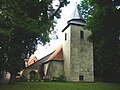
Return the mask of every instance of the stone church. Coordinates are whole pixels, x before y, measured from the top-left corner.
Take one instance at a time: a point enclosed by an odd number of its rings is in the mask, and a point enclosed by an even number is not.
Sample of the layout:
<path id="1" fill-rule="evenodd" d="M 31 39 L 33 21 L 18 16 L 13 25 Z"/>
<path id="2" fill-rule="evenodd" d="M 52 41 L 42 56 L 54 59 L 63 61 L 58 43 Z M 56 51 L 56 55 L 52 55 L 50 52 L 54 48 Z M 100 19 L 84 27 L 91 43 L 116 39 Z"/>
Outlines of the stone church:
<path id="1" fill-rule="evenodd" d="M 92 42 L 88 41 L 89 36 L 92 34 L 91 31 L 87 30 L 85 27 L 86 23 L 84 19 L 82 17 L 80 13 L 77 8 L 76 8 L 73 13 L 72 12 L 71 19 L 67 22 L 67 26 L 61 31 L 64 33 L 64 43 L 57 48 L 57 49 L 46 56 L 39 60 L 36 60 L 36 57 L 32 57 L 31 61 L 27 61 L 27 63 L 29 62 L 33 62 L 32 64 L 28 65 L 26 65 L 26 67 L 24 70 L 24 75 L 26 75 L 28 80 L 29 78 L 30 80 L 30 74 L 33 73 L 34 73 L 34 77 L 36 74 L 37 78 L 42 79 L 48 78 L 52 80 L 52 79 L 62 77 L 60 76 L 64 76 L 66 81 L 79 82 L 77 81 L 94 82 L 94 71 L 93 54 L 93 46 Z"/>

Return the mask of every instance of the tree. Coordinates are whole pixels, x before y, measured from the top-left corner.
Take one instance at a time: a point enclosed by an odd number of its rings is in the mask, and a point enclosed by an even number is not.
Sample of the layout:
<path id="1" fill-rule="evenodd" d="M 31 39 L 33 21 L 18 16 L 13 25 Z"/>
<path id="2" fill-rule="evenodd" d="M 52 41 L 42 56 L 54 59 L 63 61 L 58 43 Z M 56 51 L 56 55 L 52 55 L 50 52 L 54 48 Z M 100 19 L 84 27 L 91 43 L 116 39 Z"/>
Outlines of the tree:
<path id="1" fill-rule="evenodd" d="M 53 0 L 1 0 L 0 3 L 0 59 L 0 72 L 5 71 L 3 70 L 10 72 L 11 74 L 10 83 L 14 83 L 15 81 L 15 77 L 20 70 L 24 68 L 24 60 L 23 60 L 27 55 L 28 53 L 31 54 L 35 51 L 36 45 L 39 43 L 43 45 L 47 42 L 49 42 L 49 35 L 51 32 L 53 30 L 55 21 L 54 20 L 55 17 L 60 18 L 61 8 L 65 6 L 69 3 L 67 0 L 62 0 L 58 1 L 60 2 L 57 9 L 54 9 L 54 7 L 52 5 Z"/>
<path id="2" fill-rule="evenodd" d="M 116 81 L 120 75 L 120 60 L 119 62 L 120 54 L 120 27 L 119 23 L 120 19 L 120 10 L 119 5 L 120 7 L 120 1 L 118 0 L 93 0 L 84 0 L 79 6 L 80 10 L 84 15 L 85 19 L 88 21 L 87 24 L 88 25 L 87 27 L 92 31 L 93 35 L 91 36 L 93 40 L 94 48 L 94 54 L 95 72 L 95 77 L 100 80 L 110 80 L 110 82 L 113 78 L 114 82 L 116 77 Z"/>

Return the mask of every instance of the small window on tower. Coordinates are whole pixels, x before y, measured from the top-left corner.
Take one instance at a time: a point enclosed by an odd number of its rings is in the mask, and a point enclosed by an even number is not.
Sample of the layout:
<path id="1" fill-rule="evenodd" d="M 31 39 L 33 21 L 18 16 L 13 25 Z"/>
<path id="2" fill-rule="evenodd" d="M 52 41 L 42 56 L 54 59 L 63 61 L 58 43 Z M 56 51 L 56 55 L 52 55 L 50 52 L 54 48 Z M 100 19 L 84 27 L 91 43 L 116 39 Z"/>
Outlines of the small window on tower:
<path id="1" fill-rule="evenodd" d="M 65 33 L 65 42 L 67 39 L 67 33 Z"/>
<path id="2" fill-rule="evenodd" d="M 80 31 L 80 38 L 83 39 L 84 39 L 84 32 L 82 31 Z"/>
<path id="3" fill-rule="evenodd" d="M 83 81 L 83 75 L 80 75 L 79 78 L 80 81 Z"/>

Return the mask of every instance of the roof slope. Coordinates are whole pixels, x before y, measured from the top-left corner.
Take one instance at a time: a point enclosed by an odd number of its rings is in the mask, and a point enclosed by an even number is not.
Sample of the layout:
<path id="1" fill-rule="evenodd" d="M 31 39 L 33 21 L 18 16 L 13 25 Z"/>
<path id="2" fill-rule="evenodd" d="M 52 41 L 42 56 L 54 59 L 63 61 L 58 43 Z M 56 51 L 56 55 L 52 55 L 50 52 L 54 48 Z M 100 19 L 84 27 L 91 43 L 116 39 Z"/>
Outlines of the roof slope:
<path id="1" fill-rule="evenodd" d="M 84 20 L 80 12 L 76 6 L 74 10 L 75 11 L 73 11 L 71 16 L 70 19 L 70 20 L 73 19 L 83 19 Z"/>
<path id="2" fill-rule="evenodd" d="M 39 60 L 38 60 L 30 65 L 24 68 L 28 68 L 35 65 L 35 64 L 40 63 L 42 64 L 44 62 L 51 56 L 53 52 L 49 54 Z"/>
<path id="3" fill-rule="evenodd" d="M 56 50 L 42 58 L 41 59 L 36 61 L 37 62 L 31 63 L 25 68 L 27 68 L 33 66 L 35 64 L 40 62 L 41 63 L 46 63 L 52 60 L 56 61 L 60 60 L 58 61 L 63 61 L 64 60 L 63 55 L 62 45 L 60 45 Z M 31 57 L 32 61 L 29 62 L 32 62 L 33 61 L 35 57 Z"/>
<path id="4" fill-rule="evenodd" d="M 51 60 L 59 60 L 63 61 L 64 60 L 63 55 L 62 45 L 60 45 L 52 54 L 45 62 L 47 62 Z"/>
<path id="5" fill-rule="evenodd" d="M 28 61 L 28 66 L 29 66 L 34 63 L 38 60 L 36 57 L 37 56 L 31 56 Z"/>

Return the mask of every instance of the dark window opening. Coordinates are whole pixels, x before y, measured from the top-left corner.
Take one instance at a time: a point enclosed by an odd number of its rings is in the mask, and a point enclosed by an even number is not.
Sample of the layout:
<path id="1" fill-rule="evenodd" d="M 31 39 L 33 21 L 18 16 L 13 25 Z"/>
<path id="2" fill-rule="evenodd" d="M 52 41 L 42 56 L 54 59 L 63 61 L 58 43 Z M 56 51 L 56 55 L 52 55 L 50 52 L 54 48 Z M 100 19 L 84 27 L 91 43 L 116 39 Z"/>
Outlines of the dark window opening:
<path id="1" fill-rule="evenodd" d="M 82 31 L 80 31 L 80 38 L 83 39 L 84 37 L 84 32 Z"/>
<path id="2" fill-rule="evenodd" d="M 65 33 L 65 42 L 67 39 L 67 33 Z"/>
<path id="3" fill-rule="evenodd" d="M 83 75 L 80 75 L 79 78 L 79 80 L 83 80 Z"/>

